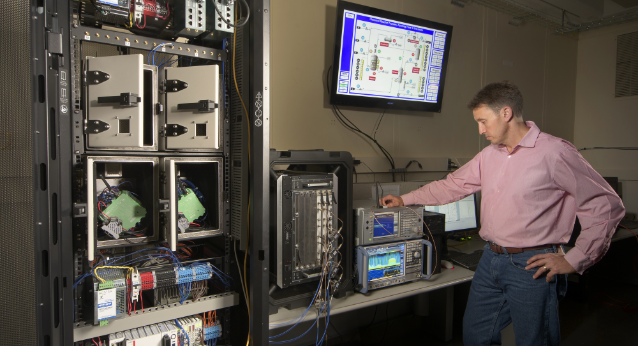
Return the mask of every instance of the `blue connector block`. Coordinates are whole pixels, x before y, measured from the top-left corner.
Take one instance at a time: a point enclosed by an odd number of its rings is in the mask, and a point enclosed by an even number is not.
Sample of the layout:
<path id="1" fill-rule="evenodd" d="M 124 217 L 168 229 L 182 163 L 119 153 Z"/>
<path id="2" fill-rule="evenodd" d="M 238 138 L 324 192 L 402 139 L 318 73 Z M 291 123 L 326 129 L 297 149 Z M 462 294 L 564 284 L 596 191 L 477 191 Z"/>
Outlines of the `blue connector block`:
<path id="1" fill-rule="evenodd" d="M 195 272 L 195 277 L 193 281 L 200 281 L 210 279 L 212 275 L 212 271 L 210 267 L 201 265 L 197 265 L 199 266 L 194 266 Z"/>
<path id="2" fill-rule="evenodd" d="M 217 325 L 219 326 L 216 326 L 204 328 L 204 341 L 215 339 L 219 337 L 221 337 L 221 326 Z"/>
<path id="3" fill-rule="evenodd" d="M 193 282 L 193 272 L 191 268 L 185 267 L 186 268 L 182 268 L 178 269 L 177 274 L 177 283 L 179 284 L 183 284 Z"/>
<path id="4" fill-rule="evenodd" d="M 207 280 L 212 277 L 212 270 L 209 266 L 203 265 L 193 265 L 184 267 L 177 270 L 177 284 L 182 284 L 189 283 L 197 281 Z"/>

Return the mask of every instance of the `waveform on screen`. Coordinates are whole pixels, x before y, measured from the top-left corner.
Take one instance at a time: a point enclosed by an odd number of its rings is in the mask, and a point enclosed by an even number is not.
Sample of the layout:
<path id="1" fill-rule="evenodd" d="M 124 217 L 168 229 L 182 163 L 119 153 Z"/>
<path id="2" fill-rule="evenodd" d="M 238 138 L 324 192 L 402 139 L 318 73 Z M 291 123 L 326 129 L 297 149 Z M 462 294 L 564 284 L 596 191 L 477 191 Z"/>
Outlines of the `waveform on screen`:
<path id="1" fill-rule="evenodd" d="M 386 253 L 374 255 L 369 257 L 369 269 L 374 269 L 397 265 L 401 264 L 401 251 L 394 251 Z"/>

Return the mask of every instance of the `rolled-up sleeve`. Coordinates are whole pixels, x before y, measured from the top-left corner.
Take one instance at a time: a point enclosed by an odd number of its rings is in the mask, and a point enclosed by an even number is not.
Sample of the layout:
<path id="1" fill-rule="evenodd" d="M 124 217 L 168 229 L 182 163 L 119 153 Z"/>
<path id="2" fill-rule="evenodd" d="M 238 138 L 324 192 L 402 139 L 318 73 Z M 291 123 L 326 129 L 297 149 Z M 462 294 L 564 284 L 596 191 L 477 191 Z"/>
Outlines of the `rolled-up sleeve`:
<path id="1" fill-rule="evenodd" d="M 573 249 L 566 254 L 565 258 L 576 271 L 581 274 L 588 268 L 600 260 L 608 250 L 612 237 L 620 221 L 625 213 L 625 209 L 620 198 L 599 173 L 597 173 L 574 147 L 567 145 L 557 154 L 553 178 L 558 187 L 574 197 L 576 206 L 576 215 L 579 219 L 582 229 Z"/>
<path id="2" fill-rule="evenodd" d="M 413 205 L 417 204 L 424 205 L 444 205 L 461 199 L 476 192 L 480 191 L 481 185 L 481 176 L 480 172 L 481 158 L 481 152 L 470 161 L 454 172 L 448 175 L 446 179 L 433 182 L 411 192 L 401 196 L 405 205 Z"/>

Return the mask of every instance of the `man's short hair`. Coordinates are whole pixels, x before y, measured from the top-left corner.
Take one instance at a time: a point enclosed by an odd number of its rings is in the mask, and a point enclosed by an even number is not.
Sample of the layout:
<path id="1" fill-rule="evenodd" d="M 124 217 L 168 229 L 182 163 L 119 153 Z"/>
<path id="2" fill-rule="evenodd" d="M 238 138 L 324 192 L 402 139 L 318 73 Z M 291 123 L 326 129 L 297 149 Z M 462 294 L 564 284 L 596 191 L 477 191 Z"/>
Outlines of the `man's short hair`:
<path id="1" fill-rule="evenodd" d="M 513 116 L 522 117 L 523 113 L 523 97 L 517 86 L 507 81 L 489 83 L 480 90 L 468 104 L 469 109 L 474 110 L 484 105 L 488 107 L 498 114 L 503 107 L 508 106 L 512 109 Z"/>

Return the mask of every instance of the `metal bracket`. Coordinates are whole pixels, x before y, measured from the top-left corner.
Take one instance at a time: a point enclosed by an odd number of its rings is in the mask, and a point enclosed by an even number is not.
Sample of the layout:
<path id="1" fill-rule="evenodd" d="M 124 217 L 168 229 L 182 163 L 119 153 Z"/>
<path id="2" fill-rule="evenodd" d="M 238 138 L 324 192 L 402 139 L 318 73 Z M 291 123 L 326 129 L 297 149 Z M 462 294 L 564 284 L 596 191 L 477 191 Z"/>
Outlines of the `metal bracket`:
<path id="1" fill-rule="evenodd" d="M 188 83 L 178 80 L 174 79 L 176 80 L 166 80 L 165 85 L 165 91 L 168 92 L 177 92 L 185 89 L 188 87 Z"/>
<path id="2" fill-rule="evenodd" d="M 205 113 L 209 113 L 214 112 L 214 111 L 218 106 L 214 101 L 210 100 L 200 100 L 199 102 L 195 103 L 188 103 L 178 104 L 177 110 L 197 110 L 198 112 Z"/>
<path id="3" fill-rule="evenodd" d="M 135 93 L 122 93 L 118 96 L 108 96 L 98 97 L 97 104 L 105 104 L 118 103 L 122 106 L 132 106 L 137 107 L 139 102 L 141 102 L 141 98 Z"/>
<path id="4" fill-rule="evenodd" d="M 182 135 L 188 132 L 188 128 L 184 126 L 177 124 L 166 124 L 165 131 L 165 136 L 168 137 L 174 137 Z"/>
<path id="5" fill-rule="evenodd" d="M 161 213 L 165 213 L 170 212 L 170 200 L 168 199 L 160 199 L 158 203 L 159 205 L 159 212 Z"/>
<path id="6" fill-rule="evenodd" d="M 97 71 L 88 71 L 86 75 L 86 82 L 90 85 L 95 85 L 100 84 L 110 79 L 110 75 L 104 72 L 95 70 Z"/>
<path id="7" fill-rule="evenodd" d="M 87 217 L 87 204 L 85 203 L 74 203 L 73 206 L 73 216 L 76 217 Z"/>
<path id="8" fill-rule="evenodd" d="M 90 134 L 94 134 L 103 132 L 109 129 L 110 127 L 111 126 L 107 123 L 99 120 L 89 120 L 85 121 L 85 132 Z"/>
<path id="9" fill-rule="evenodd" d="M 63 53 L 62 34 L 60 33 L 48 32 L 47 35 L 47 47 L 49 52 L 52 53 L 62 55 Z"/>

